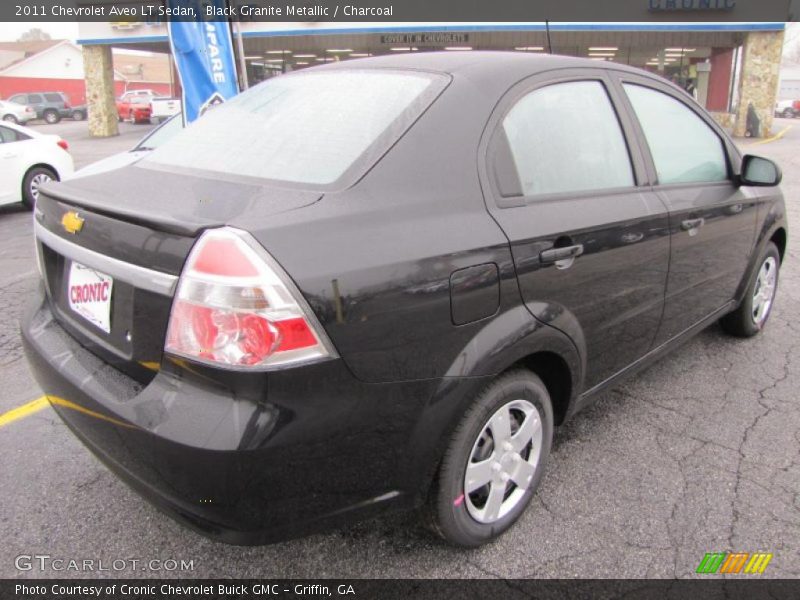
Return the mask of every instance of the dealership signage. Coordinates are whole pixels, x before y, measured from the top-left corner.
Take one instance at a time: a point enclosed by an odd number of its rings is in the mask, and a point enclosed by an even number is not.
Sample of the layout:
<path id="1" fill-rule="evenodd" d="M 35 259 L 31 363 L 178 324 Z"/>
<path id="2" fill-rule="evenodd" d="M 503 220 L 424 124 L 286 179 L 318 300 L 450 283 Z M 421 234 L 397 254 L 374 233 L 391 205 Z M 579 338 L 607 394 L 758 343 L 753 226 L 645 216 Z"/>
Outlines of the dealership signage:
<path id="1" fill-rule="evenodd" d="M 733 10 L 736 6 L 736 0 L 648 0 L 649 4 L 648 6 L 650 11 L 718 11 L 716 10 L 726 11 Z"/>
<path id="2" fill-rule="evenodd" d="M 423 32 L 421 33 L 400 33 L 381 35 L 381 44 L 398 44 L 431 46 L 469 43 L 469 34 L 465 33 L 437 32 Z"/>

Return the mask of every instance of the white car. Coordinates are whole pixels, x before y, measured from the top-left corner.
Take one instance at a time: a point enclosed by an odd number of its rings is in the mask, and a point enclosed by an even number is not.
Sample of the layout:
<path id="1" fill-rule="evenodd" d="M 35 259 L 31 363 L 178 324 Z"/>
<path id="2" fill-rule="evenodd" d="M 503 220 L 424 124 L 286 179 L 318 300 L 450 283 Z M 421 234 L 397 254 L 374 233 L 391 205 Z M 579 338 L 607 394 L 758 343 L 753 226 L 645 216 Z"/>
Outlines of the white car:
<path id="1" fill-rule="evenodd" d="M 66 179 L 74 172 L 74 164 L 66 142 L 57 135 L 43 134 L 28 128 L 8 122 L 1 122 L 0 127 L 0 205 L 22 202 L 29 208 L 33 208 L 38 197 L 40 186 L 48 181 Z"/>
<path id="2" fill-rule="evenodd" d="M 33 107 L 9 101 L 0 100 L 0 119 L 5 122 L 24 124 L 36 118 L 36 113 Z"/>

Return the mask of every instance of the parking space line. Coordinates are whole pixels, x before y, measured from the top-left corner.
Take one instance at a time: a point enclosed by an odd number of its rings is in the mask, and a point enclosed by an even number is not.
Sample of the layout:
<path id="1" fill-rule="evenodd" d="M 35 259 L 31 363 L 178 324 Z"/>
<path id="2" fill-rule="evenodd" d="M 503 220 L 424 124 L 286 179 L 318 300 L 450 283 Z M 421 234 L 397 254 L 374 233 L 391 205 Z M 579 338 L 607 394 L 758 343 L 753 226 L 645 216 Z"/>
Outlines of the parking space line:
<path id="1" fill-rule="evenodd" d="M 47 396 L 42 396 L 34 400 L 4 413 L 0 417 L 0 428 L 1 428 L 13 422 L 35 413 L 47 407 L 49 404 Z"/>

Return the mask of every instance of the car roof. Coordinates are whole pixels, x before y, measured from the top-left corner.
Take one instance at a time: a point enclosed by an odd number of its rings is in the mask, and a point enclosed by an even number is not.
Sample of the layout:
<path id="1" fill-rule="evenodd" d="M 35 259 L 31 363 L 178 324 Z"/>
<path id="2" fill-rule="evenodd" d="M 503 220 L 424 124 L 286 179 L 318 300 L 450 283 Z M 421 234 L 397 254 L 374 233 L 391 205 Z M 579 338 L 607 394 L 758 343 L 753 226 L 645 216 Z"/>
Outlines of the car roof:
<path id="1" fill-rule="evenodd" d="M 652 77 L 650 73 L 636 68 L 608 61 L 600 62 L 586 58 L 540 53 L 516 51 L 467 51 L 431 51 L 409 52 L 330 63 L 311 68 L 316 71 L 342 69 L 402 69 L 432 71 L 479 80 L 482 84 L 503 86 L 540 72 L 569 68 L 599 68 L 627 72 Z"/>
<path id="2" fill-rule="evenodd" d="M 2 122 L 2 126 L 15 130 L 28 136 L 34 138 L 38 138 L 45 137 L 45 135 L 31 128 L 30 128 L 10 122 L 5 121 Z"/>

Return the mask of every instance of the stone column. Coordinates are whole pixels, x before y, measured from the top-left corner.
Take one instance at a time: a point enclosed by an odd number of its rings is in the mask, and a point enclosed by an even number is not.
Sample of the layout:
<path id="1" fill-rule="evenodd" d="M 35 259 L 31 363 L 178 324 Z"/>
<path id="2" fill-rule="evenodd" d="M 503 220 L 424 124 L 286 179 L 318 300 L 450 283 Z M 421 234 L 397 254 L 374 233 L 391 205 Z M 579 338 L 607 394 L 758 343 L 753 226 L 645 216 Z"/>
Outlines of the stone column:
<path id="1" fill-rule="evenodd" d="M 737 113 L 733 134 L 737 136 L 744 136 L 747 130 L 748 112 L 754 112 L 760 121 L 759 137 L 769 137 L 772 133 L 773 114 L 777 93 L 784 31 L 754 32 L 747 33 L 743 49 Z M 749 111 L 752 105 L 753 111 Z"/>
<path id="2" fill-rule="evenodd" d="M 115 99 L 113 61 L 111 47 L 104 45 L 84 45 L 83 53 L 89 132 L 91 137 L 111 137 L 119 134 L 117 113 Z"/>

